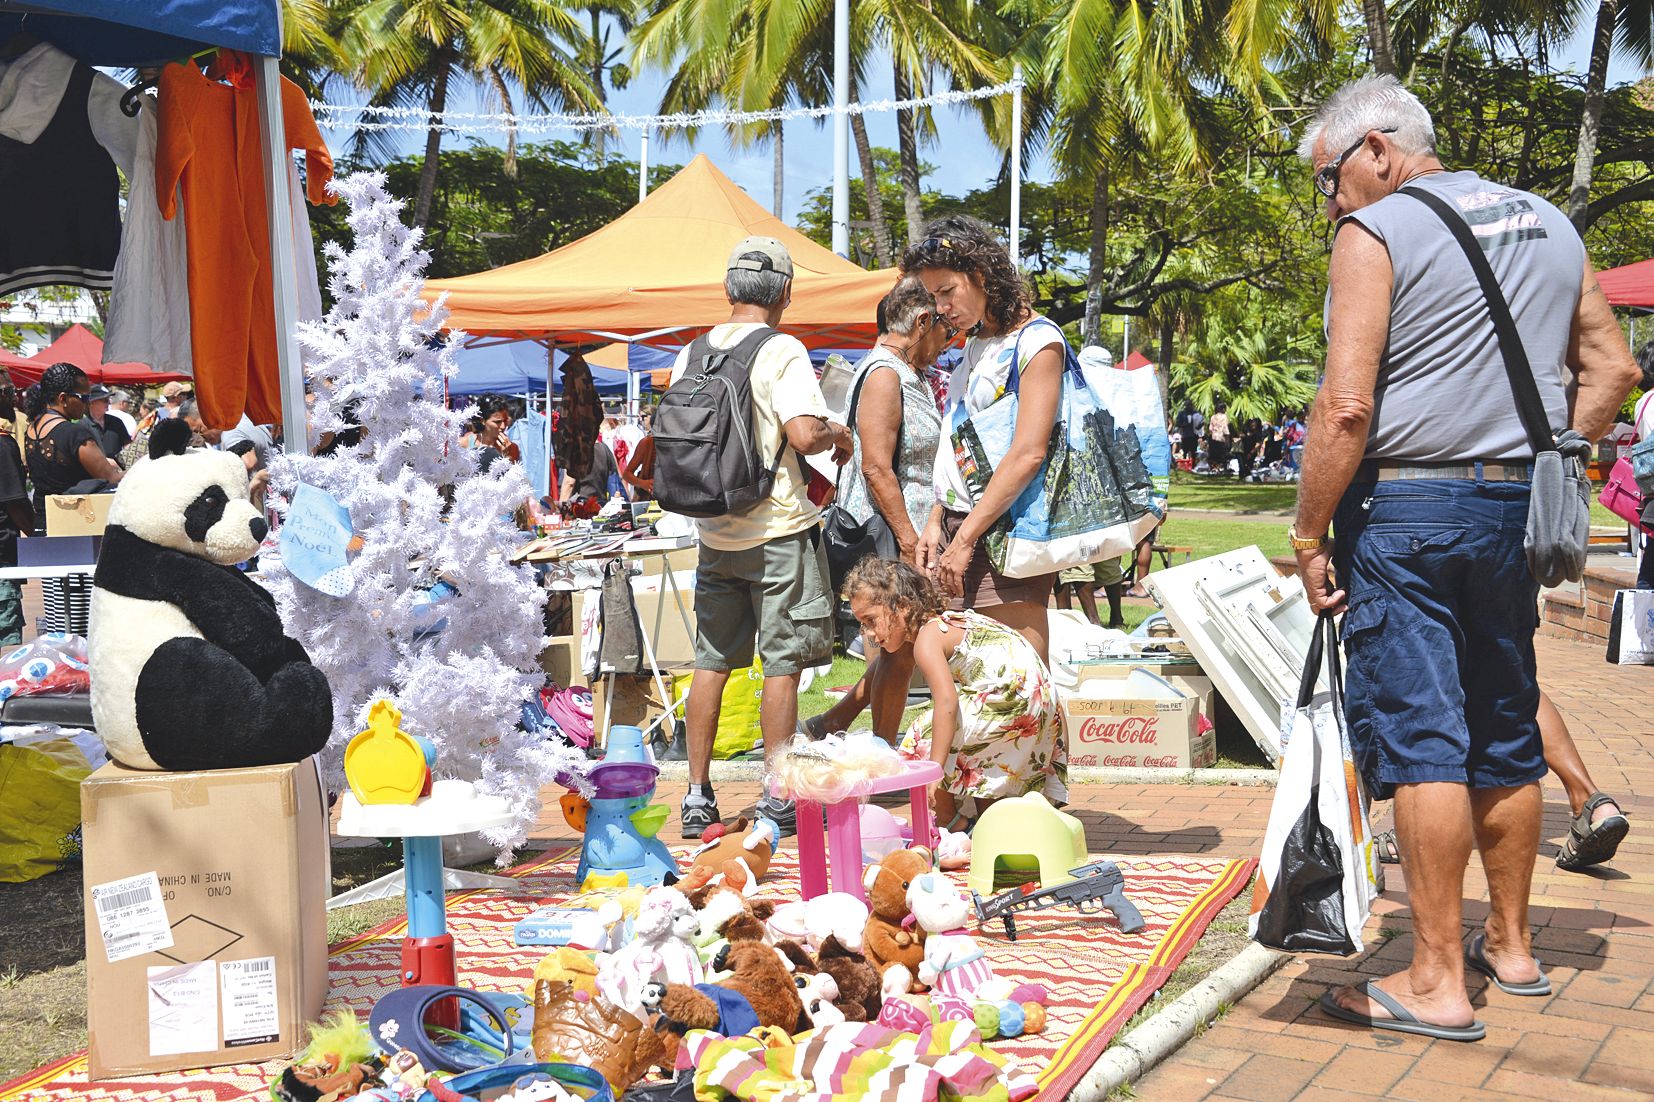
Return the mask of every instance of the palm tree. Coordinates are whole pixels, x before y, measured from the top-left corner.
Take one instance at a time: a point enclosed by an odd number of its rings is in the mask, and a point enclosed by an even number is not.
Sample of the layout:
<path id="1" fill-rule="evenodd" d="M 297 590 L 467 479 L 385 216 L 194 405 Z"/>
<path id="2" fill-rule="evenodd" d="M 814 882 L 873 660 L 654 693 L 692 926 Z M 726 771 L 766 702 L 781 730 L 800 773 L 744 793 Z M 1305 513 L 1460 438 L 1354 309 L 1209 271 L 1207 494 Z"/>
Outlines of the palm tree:
<path id="1" fill-rule="evenodd" d="M 456 76 L 486 84 L 498 95 L 510 80 L 522 88 L 527 99 L 541 108 L 590 109 L 600 101 L 574 54 L 560 43 L 582 41 L 584 30 L 572 12 L 556 0 L 364 0 L 350 8 L 341 39 L 345 54 L 354 60 L 354 79 L 377 100 L 420 98 L 434 116 L 445 110 L 450 82 Z M 414 214 L 416 225 L 427 225 L 434 197 L 442 130 L 434 125 L 428 132 Z"/>
<path id="2" fill-rule="evenodd" d="M 1267 64 L 1312 42 L 1327 42 L 1337 35 L 1337 0 L 1227 0 L 1215 4 L 1191 0 L 1055 0 L 1033 24 L 1024 42 L 1044 47 L 1030 51 L 1050 114 L 1053 148 L 1060 166 L 1073 175 L 1094 180 L 1087 278 L 1088 292 L 1082 339 L 1089 344 L 1101 340 L 1101 291 L 1106 278 L 1110 187 L 1115 176 L 1150 157 L 1178 172 L 1192 172 L 1210 161 L 1224 131 L 1216 105 L 1253 113 L 1257 127 L 1268 128 L 1263 107 L 1288 98 Z"/>
<path id="3" fill-rule="evenodd" d="M 613 21 L 622 35 L 630 35 L 639 12 L 638 0 L 587 0 L 583 8 L 589 20 L 589 31 L 580 45 L 579 57 L 586 70 L 600 107 L 607 107 L 606 80 L 616 90 L 624 89 L 630 79 L 630 68 L 621 58 L 623 47 L 611 44 L 610 27 L 604 24 L 604 16 Z M 607 137 L 614 131 L 599 129 L 590 132 L 599 164 L 605 161 Z"/>
<path id="4" fill-rule="evenodd" d="M 1598 0 L 1575 161 L 1566 214 L 1582 234 L 1588 226 L 1589 193 L 1605 101 L 1607 71 L 1616 38 L 1644 69 L 1654 65 L 1654 3 L 1649 0 Z"/>
<path id="5" fill-rule="evenodd" d="M 702 108 L 714 101 L 742 109 L 765 109 L 803 103 L 820 104 L 831 101 L 832 0 L 759 0 L 736 7 L 713 0 L 662 0 L 640 27 L 635 42 L 638 60 L 665 68 L 681 63 L 661 110 Z M 907 98 L 909 88 L 923 88 L 930 73 L 938 71 L 967 86 L 991 83 L 1008 74 L 1008 65 L 974 32 L 990 24 L 989 7 L 964 0 L 861 0 L 851 10 L 852 100 L 867 83 L 865 61 L 882 47 L 890 50 L 897 74 L 897 98 Z M 852 115 L 850 123 L 879 261 L 886 266 L 894 262 L 894 251 L 878 185 L 872 147 L 862 115 Z M 920 130 L 911 112 L 901 112 L 898 125 L 906 215 L 911 235 L 921 221 L 917 150 Z M 767 124 L 731 136 L 741 143 L 776 134 Z"/>

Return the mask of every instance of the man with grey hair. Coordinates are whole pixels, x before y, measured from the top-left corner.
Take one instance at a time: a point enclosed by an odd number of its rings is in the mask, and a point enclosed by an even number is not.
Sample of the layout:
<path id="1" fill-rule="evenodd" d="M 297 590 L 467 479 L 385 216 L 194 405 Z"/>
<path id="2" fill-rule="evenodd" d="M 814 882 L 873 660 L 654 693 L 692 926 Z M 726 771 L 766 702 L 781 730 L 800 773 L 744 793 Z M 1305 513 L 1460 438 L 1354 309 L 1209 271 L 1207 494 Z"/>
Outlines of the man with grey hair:
<path id="1" fill-rule="evenodd" d="M 750 382 L 753 450 L 774 466 L 770 494 L 748 510 L 696 520 L 700 544 L 696 584 L 695 674 L 686 704 L 689 791 L 680 808 L 684 837 L 697 838 L 721 818 L 708 776 L 724 690 L 731 672 L 761 659 L 764 678 L 759 720 L 767 754 L 780 750 L 796 731 L 800 673 L 831 659 L 833 603 L 818 510 L 807 494 L 809 473 L 801 457 L 833 450 L 836 463 L 846 461 L 853 446 L 848 428 L 831 421 L 806 349 L 797 338 L 776 331 L 791 300 L 794 268 L 785 246 L 773 237 L 752 236 L 737 243 L 726 265 L 725 286 L 731 316 L 678 354 L 671 381 L 717 350 L 731 353 L 723 370 L 746 371 Z M 797 829 L 793 802 L 765 794 L 756 811 L 789 834 Z"/>
<path id="2" fill-rule="evenodd" d="M 115 418 L 126 427 L 128 438 L 133 439 L 137 434 L 137 423 L 130 411 L 130 395 L 126 390 L 117 388 L 112 390 L 108 410 L 108 416 Z"/>
<path id="3" fill-rule="evenodd" d="M 1345 711 L 1356 762 L 1372 796 L 1394 798 L 1397 834 L 1413 912 L 1415 952 L 1405 972 L 1328 992 L 1320 1004 L 1328 1015 L 1377 1028 L 1470 1042 L 1485 1035 L 1466 994 L 1465 966 L 1484 972 L 1505 992 L 1542 997 L 1551 988 L 1531 950 L 1528 901 L 1543 809 L 1538 781 L 1545 773 L 1534 650 L 1537 586 L 1525 563 L 1524 542 L 1534 451 L 1520 417 L 1490 306 L 1449 218 L 1467 223 L 1511 313 L 1553 434 L 1572 428 L 1590 442 L 1602 436 L 1637 375 L 1574 227 L 1559 210 L 1535 195 L 1445 168 L 1435 156 L 1433 126 L 1425 107 L 1393 77 L 1373 75 L 1346 85 L 1317 111 L 1301 146 L 1336 231 L 1330 264 L 1325 375 L 1311 415 L 1295 522 L 1289 534 L 1310 601 L 1319 613 L 1345 612 Z M 1479 848 L 1491 895 L 1488 918 L 1467 949 L 1461 943 L 1463 877 L 1473 843 Z"/>

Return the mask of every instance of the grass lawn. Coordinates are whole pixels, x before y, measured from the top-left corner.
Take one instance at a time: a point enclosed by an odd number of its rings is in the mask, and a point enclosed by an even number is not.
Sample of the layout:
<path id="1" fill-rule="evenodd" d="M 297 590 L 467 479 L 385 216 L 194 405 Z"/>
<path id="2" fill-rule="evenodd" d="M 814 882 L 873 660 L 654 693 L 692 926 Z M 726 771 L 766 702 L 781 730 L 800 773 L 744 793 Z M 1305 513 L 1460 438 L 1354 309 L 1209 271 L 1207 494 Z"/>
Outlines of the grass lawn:
<path id="1" fill-rule="evenodd" d="M 1296 483 L 1244 483 L 1231 476 L 1196 475 L 1174 469 L 1169 501 L 1172 509 L 1194 509 L 1264 513 L 1290 511 L 1296 506 L 1297 488 Z"/>

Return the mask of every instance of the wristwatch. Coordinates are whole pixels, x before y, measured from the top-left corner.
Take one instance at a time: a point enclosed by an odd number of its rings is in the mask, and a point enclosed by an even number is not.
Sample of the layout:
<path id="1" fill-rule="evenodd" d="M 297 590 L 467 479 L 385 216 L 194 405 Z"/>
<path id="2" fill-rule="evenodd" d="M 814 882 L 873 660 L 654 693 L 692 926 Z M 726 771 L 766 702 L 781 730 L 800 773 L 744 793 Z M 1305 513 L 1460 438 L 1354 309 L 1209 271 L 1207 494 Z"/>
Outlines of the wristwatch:
<path id="1" fill-rule="evenodd" d="M 1296 523 L 1289 525 L 1288 534 L 1289 543 L 1294 550 L 1314 550 L 1323 546 L 1327 541 L 1325 536 L 1307 538 L 1299 536 L 1296 531 Z"/>

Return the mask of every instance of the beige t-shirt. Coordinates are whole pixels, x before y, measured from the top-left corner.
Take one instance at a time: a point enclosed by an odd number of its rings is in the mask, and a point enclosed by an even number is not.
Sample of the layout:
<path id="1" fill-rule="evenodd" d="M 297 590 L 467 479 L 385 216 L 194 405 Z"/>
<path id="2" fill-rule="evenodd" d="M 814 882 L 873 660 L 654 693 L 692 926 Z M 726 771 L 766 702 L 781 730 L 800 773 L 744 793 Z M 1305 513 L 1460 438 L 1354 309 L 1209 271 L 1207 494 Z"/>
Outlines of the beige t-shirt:
<path id="1" fill-rule="evenodd" d="M 803 344 L 793 336 L 780 333 L 763 343 L 750 372 L 756 446 L 765 463 L 772 462 L 784 441 L 784 423 L 798 416 L 829 417 L 812 363 Z M 788 448 L 776 471 L 770 497 L 745 513 L 696 520 L 700 541 L 717 551 L 749 550 L 771 540 L 804 531 L 818 524 L 821 516 L 806 494 L 807 480 L 799 454 Z M 727 323 L 715 326 L 707 335 L 714 348 L 730 349 L 759 327 L 760 323 Z M 679 352 L 670 379 L 675 383 L 687 368 L 689 347 Z"/>

